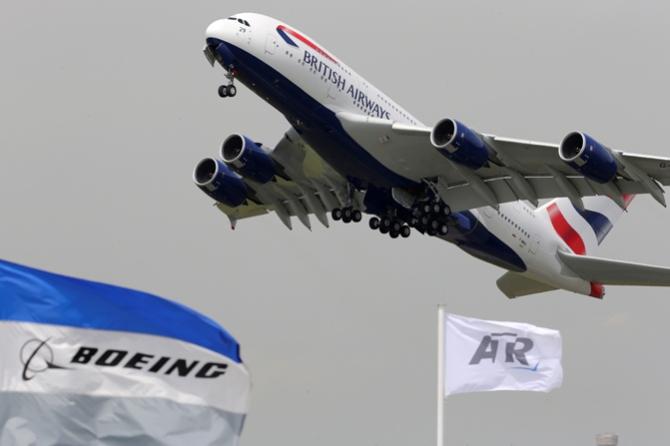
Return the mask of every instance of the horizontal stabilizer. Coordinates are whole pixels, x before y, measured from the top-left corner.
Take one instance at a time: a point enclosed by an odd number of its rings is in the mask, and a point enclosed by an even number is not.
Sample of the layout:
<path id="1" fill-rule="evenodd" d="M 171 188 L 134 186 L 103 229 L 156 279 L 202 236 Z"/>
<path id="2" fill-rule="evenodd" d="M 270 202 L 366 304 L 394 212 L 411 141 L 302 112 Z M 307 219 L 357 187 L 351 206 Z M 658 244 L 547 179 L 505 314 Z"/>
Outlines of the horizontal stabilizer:
<path id="1" fill-rule="evenodd" d="M 670 286 L 670 268 L 601 258 L 577 255 L 560 251 L 558 253 L 561 259 L 571 270 L 584 280 L 609 285 L 667 286 Z"/>
<path id="2" fill-rule="evenodd" d="M 534 294 L 556 290 L 556 288 L 551 286 L 534 280 L 517 273 L 509 272 L 499 278 L 496 283 L 499 289 L 509 298 L 514 298 Z"/>

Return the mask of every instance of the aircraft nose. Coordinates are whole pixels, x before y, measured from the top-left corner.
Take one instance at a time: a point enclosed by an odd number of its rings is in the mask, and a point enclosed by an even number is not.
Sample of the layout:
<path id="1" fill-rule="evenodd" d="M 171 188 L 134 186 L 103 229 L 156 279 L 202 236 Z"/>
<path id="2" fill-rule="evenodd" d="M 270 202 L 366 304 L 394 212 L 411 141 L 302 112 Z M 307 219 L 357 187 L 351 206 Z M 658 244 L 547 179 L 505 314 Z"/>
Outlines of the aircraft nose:
<path id="1" fill-rule="evenodd" d="M 212 54 L 221 62 L 223 66 L 227 68 L 235 64 L 235 58 L 231 49 L 230 45 L 235 32 L 233 27 L 231 27 L 231 21 L 224 19 L 213 21 L 206 29 L 206 39 L 207 45 Z"/>
<path id="2" fill-rule="evenodd" d="M 220 19 L 211 23 L 207 28 L 205 33 L 207 38 L 208 42 L 212 39 L 216 39 L 220 41 L 226 41 L 230 38 L 229 34 L 230 30 L 229 21 L 224 19 Z"/>

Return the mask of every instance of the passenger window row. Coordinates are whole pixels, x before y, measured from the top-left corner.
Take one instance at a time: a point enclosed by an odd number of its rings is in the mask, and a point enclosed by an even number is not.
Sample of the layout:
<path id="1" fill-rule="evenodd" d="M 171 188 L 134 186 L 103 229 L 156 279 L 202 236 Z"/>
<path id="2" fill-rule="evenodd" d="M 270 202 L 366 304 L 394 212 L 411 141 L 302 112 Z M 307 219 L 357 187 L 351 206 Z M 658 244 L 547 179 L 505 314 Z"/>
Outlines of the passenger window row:
<path id="1" fill-rule="evenodd" d="M 500 212 L 500 216 L 523 234 L 524 236 L 529 238 L 529 234 L 525 230 L 521 228 L 521 226 L 516 223 L 511 219 L 506 216 L 505 214 L 501 213 Z"/>

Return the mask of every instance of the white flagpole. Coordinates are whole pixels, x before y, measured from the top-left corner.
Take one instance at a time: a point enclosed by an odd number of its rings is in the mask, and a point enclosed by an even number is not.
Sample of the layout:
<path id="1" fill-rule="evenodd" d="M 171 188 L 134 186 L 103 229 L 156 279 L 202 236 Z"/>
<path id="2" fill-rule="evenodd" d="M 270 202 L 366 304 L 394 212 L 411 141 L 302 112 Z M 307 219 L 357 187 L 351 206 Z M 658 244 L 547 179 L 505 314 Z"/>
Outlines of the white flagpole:
<path id="1" fill-rule="evenodd" d="M 438 305 L 438 338 L 437 347 L 438 351 L 437 358 L 437 446 L 444 446 L 444 369 L 445 351 L 444 347 L 445 315 L 444 307 L 442 305 Z"/>

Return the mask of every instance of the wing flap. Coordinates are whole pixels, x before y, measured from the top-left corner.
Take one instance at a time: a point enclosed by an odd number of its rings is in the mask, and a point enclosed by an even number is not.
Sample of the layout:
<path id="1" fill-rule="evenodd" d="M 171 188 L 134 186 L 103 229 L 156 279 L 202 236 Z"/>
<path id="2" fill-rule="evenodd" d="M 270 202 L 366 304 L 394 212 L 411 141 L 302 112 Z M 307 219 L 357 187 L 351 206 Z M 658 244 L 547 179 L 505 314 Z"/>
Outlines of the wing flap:
<path id="1" fill-rule="evenodd" d="M 353 205 L 360 207 L 362 202 L 345 179 L 332 169 L 300 136 L 294 129 L 289 129 L 275 147 L 269 153 L 282 170 L 275 180 L 264 184 L 257 183 L 248 178 L 244 178 L 248 185 L 255 193 L 254 199 L 234 208 L 217 202 L 216 207 L 229 217 L 233 229 L 239 220 L 274 212 L 287 228 L 292 229 L 291 217 L 295 217 L 306 227 L 311 229 L 310 215 L 314 215 L 324 226 L 329 227 L 327 213 L 337 208 Z"/>
<path id="2" fill-rule="evenodd" d="M 484 198 L 473 191 L 471 185 L 465 182 L 449 184 L 441 193 L 442 198 L 449 204 L 452 211 L 457 212 L 489 205 Z M 498 203 L 503 203 L 520 200 L 529 199 L 522 192 L 515 189 L 511 177 L 500 177 L 483 181 L 492 191 L 495 195 Z M 526 177 L 527 182 L 532 186 L 536 199 L 548 199 L 565 196 L 561 187 L 553 177 L 547 176 L 543 177 Z M 598 195 L 589 181 L 582 177 L 566 177 L 582 197 Z M 623 180 L 616 180 L 615 184 L 622 194 L 642 194 L 646 192 L 642 185 L 635 182 Z"/>
<path id="3" fill-rule="evenodd" d="M 670 286 L 670 268 L 644 264 L 587 256 L 581 256 L 561 251 L 559 251 L 559 256 L 564 263 L 576 274 L 585 280 L 608 285 L 664 286 Z"/>

